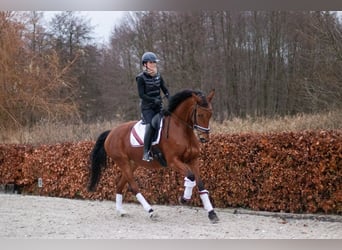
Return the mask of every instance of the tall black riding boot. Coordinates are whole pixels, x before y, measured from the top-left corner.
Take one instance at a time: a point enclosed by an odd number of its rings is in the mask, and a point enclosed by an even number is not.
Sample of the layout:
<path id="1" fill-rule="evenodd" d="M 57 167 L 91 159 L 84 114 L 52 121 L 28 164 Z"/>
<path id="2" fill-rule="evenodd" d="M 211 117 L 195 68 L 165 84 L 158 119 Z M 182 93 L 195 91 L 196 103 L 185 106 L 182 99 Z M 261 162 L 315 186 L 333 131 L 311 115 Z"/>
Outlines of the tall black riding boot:
<path id="1" fill-rule="evenodd" d="M 143 158 L 142 160 L 146 161 L 150 162 L 149 161 L 153 160 L 153 158 L 150 153 L 150 150 L 152 142 L 152 138 L 154 133 L 154 128 L 150 125 L 152 124 L 147 124 L 145 129 L 144 142 L 144 151 Z"/>

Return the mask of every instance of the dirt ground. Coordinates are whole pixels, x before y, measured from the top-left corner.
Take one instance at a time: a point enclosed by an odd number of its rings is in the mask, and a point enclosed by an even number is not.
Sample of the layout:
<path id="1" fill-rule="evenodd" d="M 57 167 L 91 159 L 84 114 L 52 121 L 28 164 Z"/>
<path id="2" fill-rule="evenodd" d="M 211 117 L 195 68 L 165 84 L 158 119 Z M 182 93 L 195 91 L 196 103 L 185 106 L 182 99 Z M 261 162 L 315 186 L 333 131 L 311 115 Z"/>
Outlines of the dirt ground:
<path id="1" fill-rule="evenodd" d="M 129 213 L 122 218 L 115 212 L 115 201 L 98 201 L 65 199 L 59 198 L 0 193 L 0 239 L 24 239 L 28 238 L 39 239 L 170 239 L 342 239 L 342 216 L 332 215 L 302 215 L 275 213 L 259 213 L 247 210 L 233 209 L 215 209 L 221 221 L 216 224 L 211 224 L 204 209 L 196 207 L 170 206 L 153 205 L 157 216 L 156 220 L 151 220 L 140 204 L 124 203 L 124 209 Z"/>

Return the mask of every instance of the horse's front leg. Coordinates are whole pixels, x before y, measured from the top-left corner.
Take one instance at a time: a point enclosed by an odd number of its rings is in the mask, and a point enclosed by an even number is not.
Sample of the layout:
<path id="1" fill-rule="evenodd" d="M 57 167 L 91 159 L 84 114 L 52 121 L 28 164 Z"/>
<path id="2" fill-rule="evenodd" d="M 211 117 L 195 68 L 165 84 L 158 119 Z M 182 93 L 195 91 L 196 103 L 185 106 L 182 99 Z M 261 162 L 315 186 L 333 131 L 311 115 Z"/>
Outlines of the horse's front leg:
<path id="1" fill-rule="evenodd" d="M 209 192 L 205 188 L 203 181 L 201 180 L 198 166 L 198 162 L 196 160 L 187 165 L 180 161 L 176 161 L 174 162 L 178 169 L 179 170 L 184 171 L 182 172 L 187 171 L 187 175 L 184 179 L 184 187 L 185 187 L 183 196 L 180 199 L 180 203 L 183 204 L 187 204 L 191 198 L 193 192 L 193 188 L 197 185 L 198 187 L 199 193 L 204 209 L 208 211 L 208 216 L 211 222 L 216 224 L 219 220 L 217 215 L 215 211 L 209 198 Z"/>
<path id="2" fill-rule="evenodd" d="M 206 190 L 203 182 L 200 177 L 200 174 L 198 162 L 196 162 L 193 166 L 192 164 L 192 169 L 196 178 L 198 184 L 197 184 L 199 192 L 200 197 L 205 210 L 209 211 L 208 212 L 208 216 L 209 220 L 213 223 L 217 223 L 219 220 L 219 219 L 213 207 L 209 197 L 209 193 L 208 190 Z"/>
<path id="3" fill-rule="evenodd" d="M 202 203 L 204 207 L 208 212 L 208 217 L 212 223 L 216 223 L 220 220 L 219 219 L 215 211 L 209 198 L 209 192 L 204 187 L 204 185 L 201 179 L 199 179 L 198 182 L 199 182 L 198 185 L 199 193 Z"/>
<path id="4" fill-rule="evenodd" d="M 187 204 L 190 199 L 191 199 L 193 191 L 193 189 L 196 185 L 195 175 L 192 173 L 188 165 L 184 163 L 177 157 L 176 157 L 171 160 L 169 160 L 169 166 L 184 176 L 185 176 L 184 181 L 184 187 L 185 187 L 183 195 L 179 198 L 179 202 L 183 205 Z"/>
<path id="5" fill-rule="evenodd" d="M 184 191 L 183 196 L 180 197 L 180 203 L 184 205 L 188 203 L 191 199 L 193 191 L 193 189 L 196 185 L 196 182 L 194 174 L 191 172 L 189 172 L 187 176 L 184 179 Z"/>

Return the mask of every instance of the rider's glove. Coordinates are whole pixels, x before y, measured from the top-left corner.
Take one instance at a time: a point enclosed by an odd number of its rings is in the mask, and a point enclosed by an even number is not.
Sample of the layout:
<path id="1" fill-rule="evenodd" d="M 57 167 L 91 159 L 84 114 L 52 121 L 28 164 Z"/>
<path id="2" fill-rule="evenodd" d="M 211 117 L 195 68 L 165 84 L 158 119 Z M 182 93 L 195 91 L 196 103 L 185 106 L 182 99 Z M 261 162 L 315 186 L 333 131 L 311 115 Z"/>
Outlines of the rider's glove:
<path id="1" fill-rule="evenodd" d="M 156 106 L 161 105 L 162 101 L 160 100 L 162 99 L 156 98 L 154 99 L 154 103 Z"/>

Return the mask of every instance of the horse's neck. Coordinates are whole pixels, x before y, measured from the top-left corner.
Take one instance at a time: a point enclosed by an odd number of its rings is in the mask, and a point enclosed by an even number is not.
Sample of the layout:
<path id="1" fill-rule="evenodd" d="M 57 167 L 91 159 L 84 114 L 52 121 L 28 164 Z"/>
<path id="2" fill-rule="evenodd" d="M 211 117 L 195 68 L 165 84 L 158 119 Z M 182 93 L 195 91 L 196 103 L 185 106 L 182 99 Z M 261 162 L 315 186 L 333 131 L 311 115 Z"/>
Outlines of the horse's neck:
<path id="1" fill-rule="evenodd" d="M 189 100 L 187 100 L 178 107 L 173 113 L 172 118 L 177 125 L 173 128 L 173 133 L 177 133 L 178 134 L 183 135 L 184 140 L 188 140 L 190 144 L 192 140 L 194 140 L 193 124 L 192 117 L 194 110 L 194 103 Z"/>
<path id="2" fill-rule="evenodd" d="M 176 109 L 174 112 L 174 115 L 179 119 L 191 126 L 193 125 L 192 123 L 192 119 L 193 107 L 194 105 L 192 101 L 191 100 L 187 100 L 178 107 Z"/>

